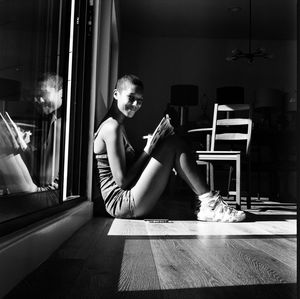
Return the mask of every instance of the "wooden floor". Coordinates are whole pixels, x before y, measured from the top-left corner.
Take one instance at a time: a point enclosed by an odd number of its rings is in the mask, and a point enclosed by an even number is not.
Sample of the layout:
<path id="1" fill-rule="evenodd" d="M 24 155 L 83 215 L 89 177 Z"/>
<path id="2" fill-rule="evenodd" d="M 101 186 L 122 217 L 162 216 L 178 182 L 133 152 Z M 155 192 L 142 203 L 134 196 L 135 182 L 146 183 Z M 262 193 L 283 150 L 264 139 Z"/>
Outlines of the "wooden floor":
<path id="1" fill-rule="evenodd" d="M 268 202 L 257 202 L 247 213 L 247 222 L 231 224 L 196 222 L 189 210 L 189 203 L 177 200 L 163 200 L 156 209 L 157 213 L 153 217 L 160 217 L 159 211 L 171 219 L 166 223 L 152 223 L 142 220 L 125 220 L 106 217 L 96 217 L 73 236 L 46 262 L 16 287 L 6 298 L 28 298 L 177 298 L 207 298 L 211 299 L 222 298 L 258 299 L 297 298 L 296 289 L 296 204 L 283 204 Z"/>

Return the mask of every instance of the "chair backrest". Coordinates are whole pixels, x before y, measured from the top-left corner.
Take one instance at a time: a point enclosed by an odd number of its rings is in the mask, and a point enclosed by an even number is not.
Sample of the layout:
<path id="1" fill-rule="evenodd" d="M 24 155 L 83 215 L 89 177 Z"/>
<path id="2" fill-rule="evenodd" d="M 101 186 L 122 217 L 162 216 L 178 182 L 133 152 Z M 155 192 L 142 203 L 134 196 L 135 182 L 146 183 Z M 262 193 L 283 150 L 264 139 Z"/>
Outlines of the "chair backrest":
<path id="1" fill-rule="evenodd" d="M 247 104 L 233 104 L 223 105 L 215 104 L 214 107 L 213 124 L 211 142 L 211 151 L 215 151 L 216 141 L 218 140 L 235 142 L 233 141 L 245 141 L 245 152 L 247 156 L 250 151 L 250 146 L 252 130 L 252 109 L 251 105 Z M 237 117 L 239 111 L 242 111 L 243 117 Z"/>

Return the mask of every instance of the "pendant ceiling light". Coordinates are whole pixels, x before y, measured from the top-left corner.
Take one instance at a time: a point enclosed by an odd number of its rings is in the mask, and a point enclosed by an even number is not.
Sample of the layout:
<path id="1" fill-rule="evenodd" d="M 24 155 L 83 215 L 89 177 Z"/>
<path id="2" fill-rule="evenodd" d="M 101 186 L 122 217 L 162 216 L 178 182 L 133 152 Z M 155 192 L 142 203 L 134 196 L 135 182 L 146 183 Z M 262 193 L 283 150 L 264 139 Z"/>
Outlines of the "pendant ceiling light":
<path id="1" fill-rule="evenodd" d="M 252 53 L 252 43 L 251 45 L 252 39 L 252 17 L 251 0 L 249 0 L 249 40 L 248 53 L 246 53 L 239 49 L 233 49 L 232 51 L 232 55 L 226 58 L 227 61 L 234 61 L 243 58 L 247 59 L 249 63 L 251 63 L 255 60 L 253 59 L 257 57 L 268 59 L 273 58 L 273 54 L 268 54 L 264 48 L 259 48 L 255 49 Z"/>

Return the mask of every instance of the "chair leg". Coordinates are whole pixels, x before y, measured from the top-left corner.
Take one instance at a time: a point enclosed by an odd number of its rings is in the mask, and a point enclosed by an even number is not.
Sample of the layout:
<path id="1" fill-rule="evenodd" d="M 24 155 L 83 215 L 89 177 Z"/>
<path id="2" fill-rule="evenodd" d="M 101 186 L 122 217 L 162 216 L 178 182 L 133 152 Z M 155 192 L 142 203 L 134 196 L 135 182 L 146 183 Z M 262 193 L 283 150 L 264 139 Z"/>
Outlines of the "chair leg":
<path id="1" fill-rule="evenodd" d="M 246 184 L 247 184 L 246 188 L 247 194 L 247 209 L 251 209 L 251 165 L 250 158 L 248 158 L 247 163 L 247 168 L 246 173 L 247 177 L 246 180 L 247 178 Z"/>
<path id="2" fill-rule="evenodd" d="M 227 196 L 229 199 L 229 194 L 231 187 L 232 178 L 233 170 L 233 166 L 231 165 L 230 164 L 229 169 L 228 181 L 227 192 Z"/>
<path id="3" fill-rule="evenodd" d="M 214 190 L 214 171 L 213 164 L 211 163 L 209 163 L 209 167 L 210 179 L 210 189 L 213 190 Z"/>
<path id="4" fill-rule="evenodd" d="M 241 174 L 241 166 L 240 155 L 237 155 L 236 162 L 236 205 L 237 209 L 241 210 L 241 190 L 240 186 Z"/>
<path id="5" fill-rule="evenodd" d="M 207 184 L 210 184 L 210 163 L 208 162 L 205 163 L 206 169 L 206 180 Z"/>

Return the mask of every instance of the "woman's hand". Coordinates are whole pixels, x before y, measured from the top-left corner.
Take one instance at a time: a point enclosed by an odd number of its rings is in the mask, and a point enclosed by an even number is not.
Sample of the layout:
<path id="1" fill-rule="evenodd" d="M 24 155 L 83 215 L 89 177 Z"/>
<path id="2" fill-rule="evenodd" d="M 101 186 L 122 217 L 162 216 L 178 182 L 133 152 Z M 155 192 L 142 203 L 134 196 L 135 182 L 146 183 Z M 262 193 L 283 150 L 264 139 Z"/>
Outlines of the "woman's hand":
<path id="1" fill-rule="evenodd" d="M 142 137 L 145 139 L 147 139 L 147 143 L 144 149 L 145 152 L 150 155 L 159 140 L 160 140 L 170 135 L 173 135 L 174 133 L 174 129 L 170 122 L 170 118 L 167 114 L 161 121 L 157 127 L 152 135 L 148 134 L 149 135 Z"/>
<path id="2" fill-rule="evenodd" d="M 145 136 L 142 137 L 145 139 L 147 139 L 147 141 L 146 145 L 144 149 L 144 153 L 145 152 L 149 155 L 150 155 L 153 149 L 153 146 L 151 146 L 152 140 L 153 135 L 149 134 Z"/>

